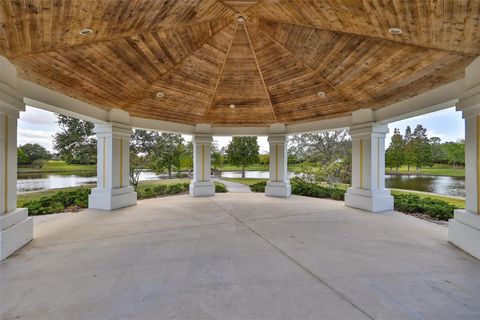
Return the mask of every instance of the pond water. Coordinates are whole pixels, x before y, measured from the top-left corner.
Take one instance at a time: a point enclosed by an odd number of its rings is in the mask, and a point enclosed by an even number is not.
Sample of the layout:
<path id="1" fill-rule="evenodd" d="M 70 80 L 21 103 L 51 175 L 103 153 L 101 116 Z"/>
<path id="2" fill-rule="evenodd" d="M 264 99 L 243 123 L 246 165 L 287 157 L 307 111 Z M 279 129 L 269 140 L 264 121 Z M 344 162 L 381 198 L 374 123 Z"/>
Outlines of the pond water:
<path id="1" fill-rule="evenodd" d="M 465 177 L 434 176 L 422 175 L 418 176 L 414 175 L 387 175 L 385 183 L 387 188 L 391 188 L 413 190 L 436 193 L 439 194 L 452 196 L 465 197 Z"/>
<path id="2" fill-rule="evenodd" d="M 400 175 L 386 175 L 386 187 L 391 188 L 413 190 L 436 193 L 445 195 L 465 197 L 465 179 L 461 177 Z M 18 174 L 17 188 L 19 193 L 56 188 L 74 187 L 77 186 L 96 183 L 96 173 L 90 172 L 85 173 L 57 174 L 59 173 Z M 246 178 L 262 178 L 269 179 L 269 171 L 246 171 Z M 140 181 L 161 179 L 167 177 L 164 175 L 157 175 L 152 172 L 146 171 L 141 174 Z M 241 177 L 241 171 L 234 171 L 232 172 L 222 172 L 222 177 L 233 178 L 237 178 Z M 289 177 L 293 177 L 293 173 L 289 172 Z"/>
<path id="3" fill-rule="evenodd" d="M 76 173 L 63 174 L 55 173 L 19 173 L 17 176 L 17 187 L 18 193 L 23 193 L 27 192 L 58 188 L 74 187 L 83 185 L 96 183 L 96 172 L 78 172 Z M 143 181 L 148 180 L 154 180 L 164 178 L 166 177 L 157 175 L 153 172 L 147 172 L 142 172 L 139 179 Z"/>

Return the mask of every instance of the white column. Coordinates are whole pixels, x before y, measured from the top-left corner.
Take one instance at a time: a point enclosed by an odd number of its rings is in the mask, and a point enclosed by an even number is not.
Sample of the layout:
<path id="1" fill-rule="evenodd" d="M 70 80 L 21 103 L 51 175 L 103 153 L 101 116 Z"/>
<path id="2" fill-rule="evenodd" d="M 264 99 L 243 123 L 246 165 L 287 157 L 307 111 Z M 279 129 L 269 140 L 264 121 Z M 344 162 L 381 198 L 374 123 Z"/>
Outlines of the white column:
<path id="1" fill-rule="evenodd" d="M 15 67 L 5 58 L 0 56 L 0 260 L 3 260 L 33 239 L 33 219 L 28 217 L 28 209 L 16 208 L 17 194 L 17 121 L 20 111 L 24 111 L 23 97 L 17 90 L 17 75 Z"/>
<path id="2" fill-rule="evenodd" d="M 189 187 L 190 195 L 195 197 L 202 196 L 213 196 L 215 193 L 215 188 L 213 182 L 211 179 L 211 144 L 213 140 L 212 135 L 208 134 L 195 134 L 192 139 L 193 147 L 193 179 Z"/>
<path id="3" fill-rule="evenodd" d="M 265 195 L 269 196 L 284 197 L 289 197 L 291 194 L 291 186 L 289 182 L 288 173 L 287 150 L 287 134 L 273 134 L 268 137 L 268 141 L 270 146 L 269 164 L 270 178 L 265 189 Z"/>
<path id="4" fill-rule="evenodd" d="M 388 132 L 388 126 L 384 124 L 378 124 L 370 122 L 353 125 L 350 129 L 350 133 L 352 140 L 352 187 L 348 188 L 345 198 L 345 202 L 346 206 L 352 207 L 374 212 L 393 210 L 393 198 L 390 193 L 390 190 L 385 189 L 385 137 Z"/>
<path id="5" fill-rule="evenodd" d="M 111 210 L 137 204 L 137 196 L 133 186 L 129 186 L 129 149 L 130 137 L 132 133 L 132 128 L 128 125 L 115 122 L 103 123 L 95 124 L 95 132 L 97 136 L 97 187 L 93 189 L 89 198 L 89 208 L 107 210 Z"/>
<path id="6" fill-rule="evenodd" d="M 465 122 L 465 178 L 466 206 L 465 210 L 455 210 L 454 219 L 449 220 L 449 241 L 456 245 L 470 254 L 480 259 L 480 58 L 477 58 L 471 65 L 467 67 L 465 76 L 466 88 L 465 94 L 461 97 L 457 106 L 457 111 L 462 111 Z"/>

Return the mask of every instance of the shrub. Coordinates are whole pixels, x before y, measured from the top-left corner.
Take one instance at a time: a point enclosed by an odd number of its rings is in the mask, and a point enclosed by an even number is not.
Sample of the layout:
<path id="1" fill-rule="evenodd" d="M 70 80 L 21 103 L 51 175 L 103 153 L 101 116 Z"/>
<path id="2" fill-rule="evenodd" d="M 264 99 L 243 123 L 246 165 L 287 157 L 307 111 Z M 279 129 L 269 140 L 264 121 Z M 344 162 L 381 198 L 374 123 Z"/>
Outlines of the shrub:
<path id="1" fill-rule="evenodd" d="M 160 184 L 155 186 L 151 186 L 145 187 L 139 186 L 137 189 L 137 195 L 138 199 L 145 199 L 171 195 L 179 194 L 188 192 L 189 188 L 189 183 L 179 183 L 177 184 L 168 185 Z"/>
<path id="2" fill-rule="evenodd" d="M 251 191 L 256 192 L 265 192 L 265 188 L 267 183 L 266 181 L 262 181 L 251 185 L 250 186 Z"/>
<path id="3" fill-rule="evenodd" d="M 447 221 L 449 219 L 453 218 L 455 206 L 441 200 L 431 198 L 421 197 L 417 195 L 411 194 L 403 194 L 399 195 L 394 195 L 394 204 L 395 210 L 400 211 L 406 213 L 422 213 L 426 214 L 435 219 Z"/>
<path id="4" fill-rule="evenodd" d="M 63 191 L 57 192 L 51 195 L 41 197 L 40 199 L 36 199 L 25 202 L 25 203 L 21 205 L 29 209 L 29 215 L 40 215 L 64 212 L 67 208 L 76 207 L 84 208 L 88 207 L 88 196 L 90 193 L 90 188 L 81 187 L 73 190 Z"/>
<path id="5" fill-rule="evenodd" d="M 218 193 L 224 193 L 228 192 L 228 191 L 224 184 L 219 183 L 215 183 L 215 192 Z"/>
<path id="6" fill-rule="evenodd" d="M 291 181 L 292 189 L 292 193 L 296 195 L 300 195 L 312 197 L 323 198 L 338 200 L 344 200 L 344 196 L 345 190 L 329 186 L 322 186 L 318 184 L 314 183 L 308 182 L 300 178 L 292 178 Z"/>

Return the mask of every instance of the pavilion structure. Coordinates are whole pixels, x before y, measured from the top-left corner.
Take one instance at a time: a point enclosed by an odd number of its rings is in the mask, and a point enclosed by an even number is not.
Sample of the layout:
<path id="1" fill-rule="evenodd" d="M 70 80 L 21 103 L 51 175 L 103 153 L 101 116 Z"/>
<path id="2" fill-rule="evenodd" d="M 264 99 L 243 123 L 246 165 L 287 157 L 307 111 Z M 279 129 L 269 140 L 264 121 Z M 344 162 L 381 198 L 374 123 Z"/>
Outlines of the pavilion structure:
<path id="1" fill-rule="evenodd" d="M 466 210 L 457 210 L 449 226 L 449 241 L 480 259 L 480 36 L 480 1 L 443 1 L 403 0 L 384 4 L 371 0 L 332 0 L 318 1 L 286 0 L 264 1 L 241 0 L 141 1 L 95 0 L 58 2 L 6 0 L 0 3 L 0 237 L 1 241 L 0 256 L 2 260 L 32 239 L 32 221 L 26 209 L 16 208 L 16 154 L 17 118 L 27 105 L 95 122 L 95 132 L 98 138 L 98 182 L 89 199 L 90 208 L 109 210 L 136 204 L 136 195 L 129 183 L 129 140 L 133 128 L 167 131 L 193 135 L 194 149 L 194 177 L 190 187 L 191 196 L 214 196 L 214 188 L 210 176 L 210 147 L 213 135 L 250 135 L 267 136 L 270 144 L 270 178 L 266 190 L 266 196 L 289 197 L 290 191 L 287 170 L 286 139 L 291 134 L 349 127 L 352 138 L 352 187 L 346 192 L 345 205 L 374 212 L 393 210 L 393 199 L 384 184 L 385 138 L 390 122 L 453 106 L 463 113 L 466 125 Z"/>

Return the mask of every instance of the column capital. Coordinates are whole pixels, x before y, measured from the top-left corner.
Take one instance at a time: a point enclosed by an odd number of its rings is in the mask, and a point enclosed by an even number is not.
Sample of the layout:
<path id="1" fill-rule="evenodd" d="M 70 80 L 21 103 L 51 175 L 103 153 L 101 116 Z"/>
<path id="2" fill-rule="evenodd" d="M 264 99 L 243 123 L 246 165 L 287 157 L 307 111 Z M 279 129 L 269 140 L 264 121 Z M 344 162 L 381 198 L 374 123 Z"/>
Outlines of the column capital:
<path id="1" fill-rule="evenodd" d="M 381 123 L 369 122 L 367 123 L 357 124 L 350 127 L 350 135 L 353 139 L 367 137 L 381 137 L 379 138 L 385 137 L 388 132 L 389 132 L 388 125 Z"/>
<path id="2" fill-rule="evenodd" d="M 11 63 L 4 57 L 0 56 L 0 98 L 0 112 L 4 113 L 17 118 L 19 117 L 19 112 L 25 110 L 25 105 L 23 101 L 23 96 L 17 89 L 17 78 L 18 80 L 17 72 L 15 66 Z"/>
<path id="3" fill-rule="evenodd" d="M 192 137 L 192 141 L 193 143 L 204 144 L 211 143 L 213 142 L 213 138 L 211 134 L 194 134 Z"/>
<path id="4" fill-rule="evenodd" d="M 106 123 L 95 123 L 94 133 L 99 137 L 109 136 L 111 135 L 115 137 L 124 138 L 128 138 L 131 136 L 132 132 L 132 127 L 129 125 L 124 124 L 115 122 L 108 122 Z"/>
<path id="5" fill-rule="evenodd" d="M 458 103 L 456 107 L 457 111 L 461 111 L 464 119 L 480 114 L 480 58 L 476 58 L 465 70 L 465 91 L 460 98 Z"/>
<path id="6" fill-rule="evenodd" d="M 270 144 L 281 144 L 287 142 L 287 134 L 281 133 L 279 134 L 272 134 L 268 136 L 268 139 L 267 139 Z"/>

